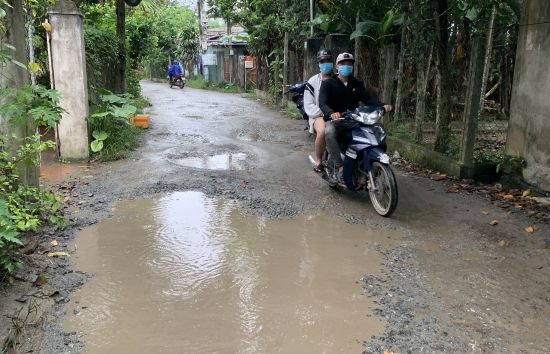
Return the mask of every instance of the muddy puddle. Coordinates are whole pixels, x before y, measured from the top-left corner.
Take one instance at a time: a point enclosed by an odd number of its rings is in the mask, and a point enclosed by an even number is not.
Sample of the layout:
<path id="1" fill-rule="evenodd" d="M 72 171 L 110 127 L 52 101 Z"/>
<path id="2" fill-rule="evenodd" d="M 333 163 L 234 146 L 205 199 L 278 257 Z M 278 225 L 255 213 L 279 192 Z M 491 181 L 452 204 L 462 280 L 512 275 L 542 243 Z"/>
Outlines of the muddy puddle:
<path id="1" fill-rule="evenodd" d="M 241 141 L 252 142 L 260 142 L 265 141 L 260 134 L 243 134 L 237 136 L 237 139 Z"/>
<path id="2" fill-rule="evenodd" d="M 225 154 L 203 157 L 174 158 L 170 158 L 169 161 L 174 164 L 181 166 L 201 169 L 216 170 L 243 170 L 247 168 L 244 164 L 248 157 L 245 153 L 236 153 L 234 154 Z"/>
<path id="3" fill-rule="evenodd" d="M 359 281 L 364 275 L 380 273 L 382 260 L 378 253 L 367 246 L 398 236 L 385 230 L 373 231 L 365 226 L 348 224 L 342 219 L 319 214 L 304 215 L 288 220 L 273 220 L 242 214 L 237 203 L 223 199 L 211 199 L 199 192 L 181 192 L 146 200 L 121 201 L 112 207 L 114 217 L 82 230 L 75 241 L 78 250 L 72 258 L 76 269 L 98 275 L 71 296 L 70 308 L 64 327 L 66 332 L 83 331 L 87 353 L 358 353 L 362 351 L 362 341 L 383 332 L 385 323 L 372 314 L 372 309 L 379 307 L 363 294 Z"/>
<path id="4" fill-rule="evenodd" d="M 52 181 L 58 181 L 63 179 L 78 171 L 79 170 L 78 166 L 69 163 L 65 163 L 59 162 L 59 158 L 55 152 L 48 150 L 47 152 L 42 154 L 41 158 L 40 173 L 40 177 Z"/>

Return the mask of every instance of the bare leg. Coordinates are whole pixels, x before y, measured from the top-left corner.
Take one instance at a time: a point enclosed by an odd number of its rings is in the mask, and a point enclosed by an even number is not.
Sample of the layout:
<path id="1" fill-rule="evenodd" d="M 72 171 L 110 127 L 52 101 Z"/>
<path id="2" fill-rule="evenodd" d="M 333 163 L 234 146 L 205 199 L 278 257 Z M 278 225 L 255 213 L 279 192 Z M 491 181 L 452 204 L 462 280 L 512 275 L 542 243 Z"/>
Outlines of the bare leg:
<path id="1" fill-rule="evenodd" d="M 314 127 L 316 134 L 315 145 L 315 149 L 316 159 L 315 161 L 316 165 L 320 165 L 322 161 L 322 156 L 324 152 L 326 147 L 325 136 L 325 121 L 321 118 L 317 118 L 314 122 Z"/>

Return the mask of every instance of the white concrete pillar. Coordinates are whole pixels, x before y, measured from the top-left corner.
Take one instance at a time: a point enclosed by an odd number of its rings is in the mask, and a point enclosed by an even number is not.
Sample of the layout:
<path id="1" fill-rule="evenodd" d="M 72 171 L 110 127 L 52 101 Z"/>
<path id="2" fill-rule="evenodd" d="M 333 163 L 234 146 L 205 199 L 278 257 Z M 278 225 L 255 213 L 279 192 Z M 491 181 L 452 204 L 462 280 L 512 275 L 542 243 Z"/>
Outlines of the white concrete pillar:
<path id="1" fill-rule="evenodd" d="M 61 96 L 60 106 L 67 110 L 63 115 L 57 130 L 60 156 L 67 159 L 85 159 L 89 157 L 88 124 L 86 119 L 89 113 L 88 100 L 86 66 L 83 27 L 83 12 L 78 9 L 73 1 L 57 0 L 55 6 L 48 9 L 49 20 L 52 28 L 51 35 L 51 45 L 54 82 L 55 89 L 59 91 Z"/>

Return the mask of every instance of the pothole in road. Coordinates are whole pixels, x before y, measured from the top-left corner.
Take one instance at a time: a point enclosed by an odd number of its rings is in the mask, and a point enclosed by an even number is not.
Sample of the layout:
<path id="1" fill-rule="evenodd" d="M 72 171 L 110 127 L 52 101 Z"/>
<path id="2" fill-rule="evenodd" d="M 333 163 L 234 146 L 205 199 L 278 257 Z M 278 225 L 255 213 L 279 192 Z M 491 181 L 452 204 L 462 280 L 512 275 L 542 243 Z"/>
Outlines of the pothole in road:
<path id="1" fill-rule="evenodd" d="M 257 142 L 266 141 L 259 135 L 261 134 L 240 134 L 242 135 L 237 135 L 237 139 L 241 141 L 252 142 Z"/>
<path id="2" fill-rule="evenodd" d="M 168 160 L 172 163 L 180 166 L 193 168 L 213 170 L 243 170 L 248 167 L 244 164 L 248 158 L 247 154 L 243 153 L 227 153 L 212 156 L 198 157 L 189 157 L 179 158 L 174 155 L 168 155 Z"/>
<path id="3" fill-rule="evenodd" d="M 377 308 L 370 297 L 364 296 L 358 280 L 365 274 L 378 275 L 383 261 L 378 253 L 367 246 L 387 237 L 383 230 L 372 230 L 364 226 L 348 224 L 343 219 L 321 214 L 302 215 L 292 219 L 274 220 L 243 214 L 236 202 L 223 199 L 212 199 L 199 192 L 180 192 L 147 200 L 122 201 L 112 207 L 114 217 L 87 228 L 80 232 L 75 242 L 79 248 L 73 259 L 76 269 L 98 275 L 71 296 L 69 312 L 64 326 L 66 332 L 83 331 L 86 335 L 86 350 L 90 353 L 268 353 L 334 353 L 344 351 L 361 352 L 363 340 L 383 332 L 385 323 L 371 314 L 370 308 Z"/>

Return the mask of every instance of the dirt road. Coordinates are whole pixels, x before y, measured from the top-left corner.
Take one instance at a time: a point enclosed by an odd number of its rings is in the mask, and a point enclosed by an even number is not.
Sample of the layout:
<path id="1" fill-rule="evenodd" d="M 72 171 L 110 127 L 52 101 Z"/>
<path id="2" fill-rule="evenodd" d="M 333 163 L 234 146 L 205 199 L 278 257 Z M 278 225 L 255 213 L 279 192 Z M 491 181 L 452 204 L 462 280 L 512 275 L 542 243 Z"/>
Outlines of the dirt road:
<path id="1" fill-rule="evenodd" d="M 510 214 L 478 196 L 446 193 L 443 183 L 421 178 L 396 169 L 400 204 L 390 220 L 376 215 L 366 195 L 330 190 L 311 168 L 306 155 L 313 154 L 313 140 L 302 130 L 304 125 L 254 100 L 235 95 L 190 89 L 171 89 L 160 83 L 143 82 L 143 92 L 150 100 L 151 128 L 142 136 L 143 146 L 128 159 L 79 172 L 68 178 L 79 201 L 66 210 L 72 222 L 64 237 L 53 234 L 43 242 L 55 237 L 71 252 L 71 259 L 54 259 L 55 267 L 42 267 L 58 294 L 45 301 L 45 330 L 35 346 L 39 353 L 332 353 L 340 352 L 359 353 L 549 353 L 550 310 L 548 290 L 550 234 L 546 225 L 539 225 L 518 213 Z M 527 225 L 536 227 L 533 233 L 525 232 Z"/>

